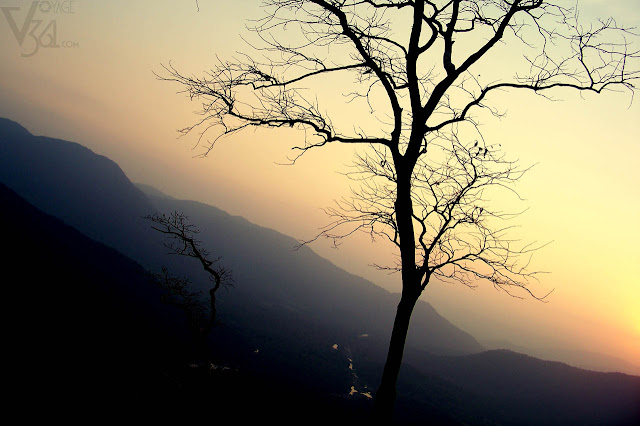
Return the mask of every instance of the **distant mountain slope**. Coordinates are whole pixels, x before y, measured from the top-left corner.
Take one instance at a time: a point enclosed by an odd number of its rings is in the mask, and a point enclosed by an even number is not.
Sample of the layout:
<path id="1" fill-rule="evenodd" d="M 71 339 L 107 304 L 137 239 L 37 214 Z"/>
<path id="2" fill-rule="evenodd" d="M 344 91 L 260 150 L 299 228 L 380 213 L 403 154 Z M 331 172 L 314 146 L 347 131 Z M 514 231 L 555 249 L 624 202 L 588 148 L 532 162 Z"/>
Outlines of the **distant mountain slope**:
<path id="1" fill-rule="evenodd" d="M 407 361 L 423 374 L 433 375 L 446 380 L 463 391 L 477 395 L 475 403 L 481 403 L 485 412 L 489 409 L 493 414 L 493 420 L 500 424 L 557 425 L 575 424 L 588 425 L 627 425 L 640 424 L 640 377 L 617 373 L 606 373 L 584 370 L 558 362 L 546 361 L 506 350 L 495 350 L 476 354 L 453 357 L 442 357 L 413 353 L 407 353 Z"/>
<path id="2" fill-rule="evenodd" d="M 0 117 L 0 181 L 16 192 L 34 206 L 76 228 L 91 238 L 115 248 L 137 260 L 145 255 L 153 243 L 148 240 L 150 233 L 140 217 L 152 211 L 152 207 L 143 193 L 131 183 L 116 163 L 76 143 L 40 136 L 34 136 L 17 123 Z"/>
<path id="3" fill-rule="evenodd" d="M 574 350 L 559 348 L 546 348 L 526 347 L 514 344 L 507 340 L 492 340 L 481 342 L 488 349 L 507 349 L 515 352 L 524 353 L 537 358 L 567 363 L 576 367 L 603 372 L 621 372 L 633 375 L 640 375 L 640 365 L 635 365 L 621 358 L 599 353 L 581 350 Z"/>
<path id="4" fill-rule="evenodd" d="M 150 185 L 141 183 L 134 183 L 135 186 L 139 189 L 146 194 L 154 197 L 163 198 L 168 198 L 172 199 L 175 197 L 172 197 L 166 194 L 154 187 Z"/>
<path id="5" fill-rule="evenodd" d="M 161 238 L 141 217 L 156 211 L 170 212 L 176 210 L 189 214 L 193 223 L 202 228 L 201 238 L 205 246 L 225 260 L 234 271 L 238 284 L 234 290 L 220 299 L 222 309 L 228 304 L 228 312 L 249 312 L 255 307 L 269 312 L 285 308 L 321 325 L 327 331 L 335 328 L 342 337 L 368 333 L 385 347 L 390 331 L 397 297 L 367 281 L 343 271 L 307 248 L 297 251 L 292 250 L 297 242 L 289 237 L 252 224 L 241 218 L 231 216 L 216 208 L 195 202 L 175 200 L 158 195 L 157 191 L 144 186 L 152 194 L 147 197 L 129 181 L 117 164 L 75 143 L 44 137 L 33 136 L 20 125 L 7 119 L 0 119 L 0 180 L 38 208 L 61 219 L 90 237 L 115 248 L 153 271 L 166 264 L 175 273 L 191 276 L 196 283 L 207 286 L 208 279 L 191 260 L 167 256 Z M 411 340 L 422 349 L 442 354 L 459 354 L 477 352 L 483 349 L 473 337 L 455 327 L 439 315 L 427 303 L 421 303 L 416 312 Z"/>
<path id="6" fill-rule="evenodd" d="M 7 308 L 3 313 L 8 332 L 11 373 L 8 386 L 27 401 L 44 401 L 39 391 L 51 396 L 47 409 L 77 411 L 79 406 L 99 407 L 96 416 L 118 406 L 124 397 L 147 394 L 160 417 L 173 406 L 186 417 L 194 410 L 214 417 L 223 409 L 242 407 L 237 416 L 254 414 L 258 419 L 301 419 L 290 407 L 304 407 L 305 419 L 324 417 L 340 422 L 324 403 L 343 406 L 358 420 L 369 402 L 364 393 L 373 391 L 379 380 L 397 297 L 363 279 L 347 273 L 306 248 L 293 252 L 294 239 L 197 202 L 170 199 L 142 185 L 148 196 L 133 185 L 115 163 L 71 142 L 32 136 L 18 124 L 0 119 L 0 180 L 19 194 L 0 186 L 1 218 L 8 228 L 4 241 L 9 254 L 2 260 L 8 271 L 15 272 L 4 285 Z M 639 377 L 590 372 L 505 351 L 480 352 L 483 348 L 470 336 L 446 321 L 427 303 L 420 303 L 414 317 L 399 385 L 397 420 L 402 424 L 639 424 Z M 184 347 L 189 345 L 183 314 L 160 304 L 161 292 L 149 282 L 143 267 L 153 270 L 165 263 L 173 272 L 188 275 L 198 288 L 211 285 L 196 261 L 166 254 L 161 239 L 140 217 L 151 212 L 183 210 L 200 229 L 202 243 L 234 271 L 237 286 L 219 297 L 219 315 L 224 324 L 211 334 L 212 354 L 239 369 L 225 381 L 205 367 L 203 375 L 190 376 L 190 370 L 158 376 L 157 372 L 173 360 L 184 360 Z M 189 400 L 161 399 L 168 386 Z M 232 390 L 221 395 L 202 392 L 210 387 Z M 133 259 L 85 237 L 90 235 Z M 17 195 L 66 223 L 35 209 Z"/>
<path id="7" fill-rule="evenodd" d="M 399 297 L 362 278 L 345 272 L 307 247 L 293 250 L 298 241 L 274 231 L 254 225 L 240 217 L 235 217 L 211 206 L 195 202 L 154 197 L 150 197 L 157 210 L 166 212 L 181 211 L 188 215 L 191 222 L 198 225 L 201 231 L 197 236 L 212 252 L 223 256 L 223 263 L 232 268 L 239 284 L 221 300 L 221 306 L 231 315 L 235 312 L 244 311 L 248 300 L 262 309 L 286 309 L 295 312 L 297 316 L 323 324 L 338 338 L 343 339 L 364 335 L 381 343 L 381 349 L 385 350 Z M 427 351 L 442 354 L 457 354 L 478 352 L 483 349 L 470 335 L 461 331 L 439 315 L 428 303 L 420 302 L 415 312 L 408 344 Z"/>
<path id="8" fill-rule="evenodd" d="M 623 374 L 588 371 L 557 362 L 545 361 L 522 354 L 504 350 L 496 350 L 462 356 L 437 356 L 408 348 L 398 383 L 399 395 L 395 419 L 401 425 L 441 424 L 445 421 L 454 424 L 479 425 L 545 425 L 549 426 L 578 425 L 640 425 L 640 377 Z M 371 350 L 368 342 L 361 340 L 351 348 L 358 374 L 363 380 L 376 382 L 379 378 L 382 366 L 368 359 L 367 355 Z"/>
<path id="9" fill-rule="evenodd" d="M 7 226 L 3 235 L 7 249 L 3 254 L 3 264 L 12 277 L 3 284 L 3 334 L 5 371 L 3 375 L 3 387 L 9 394 L 5 399 L 5 412 L 38 422 L 62 419 L 66 422 L 122 421 L 124 417 L 152 423 L 194 424 L 232 416 L 238 422 L 278 419 L 285 424 L 292 424 L 298 410 L 322 409 L 315 417 L 327 421 L 337 417 L 363 415 L 363 408 L 317 390 L 313 374 L 295 376 L 296 368 L 278 370 L 277 380 L 273 380 L 273 366 L 300 365 L 302 360 L 237 360 L 235 356 L 243 354 L 245 336 L 238 335 L 232 327 L 216 329 L 215 344 L 227 351 L 228 360 L 241 370 L 217 368 L 199 358 L 183 312 L 162 302 L 164 293 L 141 266 L 111 248 L 92 240 L 59 220 L 38 210 L 0 183 L 0 220 Z M 347 371 L 343 356 L 325 347 L 326 361 L 318 373 L 331 379 Z M 307 347 L 310 361 L 318 358 L 316 347 Z M 209 360 L 221 360 L 220 354 L 212 354 Z M 285 355 L 293 351 L 283 348 Z"/>

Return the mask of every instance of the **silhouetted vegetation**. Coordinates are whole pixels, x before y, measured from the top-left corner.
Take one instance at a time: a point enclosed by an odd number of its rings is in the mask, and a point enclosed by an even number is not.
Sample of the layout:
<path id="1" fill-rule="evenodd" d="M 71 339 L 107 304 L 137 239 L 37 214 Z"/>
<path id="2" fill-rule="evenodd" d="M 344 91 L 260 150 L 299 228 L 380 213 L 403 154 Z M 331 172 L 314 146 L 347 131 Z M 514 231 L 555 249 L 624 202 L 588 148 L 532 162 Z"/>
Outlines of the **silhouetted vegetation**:
<path id="1" fill-rule="evenodd" d="M 360 230 L 389 240 L 398 248 L 399 264 L 381 267 L 401 273 L 403 290 L 394 322 L 387 360 L 376 397 L 377 418 L 390 422 L 396 394 L 395 390 L 413 308 L 432 278 L 473 286 L 483 279 L 498 289 L 518 297 L 517 291 L 543 300 L 544 295 L 533 294 L 527 285 L 535 273 L 527 268 L 532 245 L 517 246 L 499 220 L 510 217 L 488 202 L 487 193 L 496 188 L 509 188 L 526 171 L 504 157 L 497 143 L 485 143 L 473 114 L 482 108 L 497 117 L 501 114 L 489 104 L 490 96 L 498 91 L 525 90 L 545 96 L 560 88 L 595 93 L 617 88 L 631 89 L 640 72 L 630 62 L 640 57 L 627 40 L 634 35 L 610 18 L 583 27 L 576 10 L 542 0 L 489 1 L 311 0 L 269 0 L 263 3 L 266 14 L 249 28 L 257 35 L 253 52 L 233 61 L 222 61 L 203 76 L 183 75 L 169 64 L 160 78 L 178 83 L 190 98 L 202 104 L 202 120 L 182 130 L 184 134 L 201 127 L 200 141 L 213 133 L 213 140 L 204 155 L 210 152 L 216 141 L 251 127 L 293 128 L 304 131 L 304 143 L 297 146 L 298 156 L 331 143 L 346 143 L 369 148 L 358 155 L 353 177 L 363 183 L 353 197 L 329 211 L 336 219 L 320 235 L 337 240 Z M 322 78 L 349 76 L 355 84 L 346 97 L 350 109 L 360 107 L 379 119 L 373 127 L 339 128 L 321 106 L 313 90 L 304 90 L 304 86 L 328 88 L 333 80 Z M 489 53 L 506 43 L 517 56 L 498 65 L 491 62 Z M 477 67 L 484 63 L 481 76 Z"/>
<path id="2" fill-rule="evenodd" d="M 157 280 L 169 293 L 170 297 L 166 300 L 179 306 L 186 312 L 189 318 L 189 322 L 201 339 L 205 339 L 217 322 L 216 294 L 221 287 L 231 287 L 233 283 L 231 271 L 218 264 L 220 257 L 210 260 L 210 254 L 196 237 L 199 231 L 194 225 L 188 222 L 188 218 L 184 213 L 174 212 L 168 215 L 164 214 L 148 215 L 144 218 L 152 223 L 152 228 L 167 237 L 169 241 L 164 243 L 164 247 L 168 249 L 169 253 L 196 259 L 209 276 L 214 285 L 209 290 L 209 303 L 203 303 L 202 294 L 192 291 L 192 284 L 188 278 L 172 276 L 166 267 L 162 267 L 162 273 L 155 275 Z"/>
<path id="3" fill-rule="evenodd" d="M 8 410 L 28 419 L 63 419 L 82 421 L 131 419 L 189 424 L 211 420 L 212 413 L 239 421 L 276 421 L 286 425 L 311 421 L 348 424 L 364 421 L 373 403 L 366 395 L 380 380 L 389 335 L 386 328 L 400 297 L 339 269 L 306 247 L 292 252 L 293 239 L 201 203 L 161 197 L 157 190 L 142 194 L 113 162 L 73 143 L 30 135 L 22 126 L 0 118 L 0 220 L 7 224 L 3 262 L 8 278 L 3 287 L 7 307 L 4 311 L 7 368 Z M 427 303 L 419 300 L 413 318 L 414 325 L 407 343 L 405 364 L 398 380 L 397 423 L 405 425 L 431 423 L 442 424 L 637 424 L 640 419 L 640 377 L 616 373 L 591 372 L 506 351 L 485 351 L 473 338 L 446 321 Z M 239 285 L 218 301 L 225 327 L 214 327 L 209 338 L 210 362 L 191 364 L 193 349 L 189 323 L 181 310 L 160 300 L 170 295 L 148 277 L 160 260 L 190 280 L 189 292 L 211 289 L 210 275 L 186 256 L 166 256 L 165 238 L 141 219 L 140 207 L 153 211 L 182 211 L 202 227 L 198 238 L 213 252 L 223 254 Z M 115 249 L 87 237 L 84 232 L 108 239 Z M 120 224 L 100 211 L 117 213 Z"/>

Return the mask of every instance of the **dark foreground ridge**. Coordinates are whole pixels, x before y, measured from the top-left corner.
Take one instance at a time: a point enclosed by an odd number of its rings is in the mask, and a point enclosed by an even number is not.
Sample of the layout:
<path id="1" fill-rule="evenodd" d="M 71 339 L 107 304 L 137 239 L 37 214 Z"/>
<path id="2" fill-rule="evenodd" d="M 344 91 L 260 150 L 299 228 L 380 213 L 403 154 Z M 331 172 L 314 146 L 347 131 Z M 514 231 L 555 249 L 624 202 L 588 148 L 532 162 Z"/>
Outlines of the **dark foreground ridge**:
<path id="1" fill-rule="evenodd" d="M 241 420 L 280 419 L 293 421 L 298 409 L 322 409 L 316 416 L 325 420 L 338 416 L 367 415 L 363 405 L 356 403 L 346 407 L 347 400 L 329 395 L 314 395 L 311 388 L 294 388 L 292 379 L 284 375 L 274 380 L 258 369 L 240 369 L 194 359 L 193 343 L 183 313 L 169 305 L 161 303 L 162 293 L 149 275 L 141 266 L 114 250 L 90 239 L 58 220 L 37 210 L 4 185 L 0 184 L 0 220 L 13 224 L 5 235 L 12 248 L 4 259 L 15 273 L 11 284 L 5 288 L 5 300 L 11 301 L 11 314 L 3 313 L 7 333 L 5 337 L 5 362 L 11 367 L 4 383 L 11 396 L 11 409 L 23 413 L 25 419 L 38 420 L 57 418 L 91 422 L 105 419 L 136 416 L 141 419 L 198 422 L 208 418 L 231 417 Z M 28 409 L 37 404 L 38 410 Z"/>
<path id="2" fill-rule="evenodd" d="M 33 136 L 15 122 L 0 118 L 0 203 L 6 228 L 4 266 L 11 278 L 5 285 L 7 345 L 11 369 L 7 383 L 18 403 L 36 405 L 43 410 L 20 410 L 28 416 L 54 415 L 91 420 L 109 415 L 116 417 L 132 409 L 141 419 L 173 419 L 187 424 L 229 416 L 239 420 L 279 420 L 290 425 L 311 419 L 342 424 L 366 419 L 382 366 L 393 310 L 398 298 L 367 281 L 341 270 L 309 249 L 292 251 L 295 240 L 198 202 L 170 199 L 147 187 L 144 193 L 134 186 L 114 162 L 72 142 Z M 640 415 L 640 377 L 614 373 L 596 373 L 507 351 L 483 351 L 474 338 L 450 324 L 425 302 L 415 316 L 399 385 L 397 424 L 612 424 L 639 424 Z M 201 230 L 202 242 L 234 271 L 236 287 L 219 295 L 221 325 L 211 334 L 205 357 L 196 348 L 183 312 L 163 302 L 163 293 L 148 275 L 165 264 L 174 272 L 189 275 L 196 288 L 207 288 L 208 280 L 189 259 L 167 258 L 159 237 L 140 218 L 145 214 L 174 210 L 184 211 Z"/>

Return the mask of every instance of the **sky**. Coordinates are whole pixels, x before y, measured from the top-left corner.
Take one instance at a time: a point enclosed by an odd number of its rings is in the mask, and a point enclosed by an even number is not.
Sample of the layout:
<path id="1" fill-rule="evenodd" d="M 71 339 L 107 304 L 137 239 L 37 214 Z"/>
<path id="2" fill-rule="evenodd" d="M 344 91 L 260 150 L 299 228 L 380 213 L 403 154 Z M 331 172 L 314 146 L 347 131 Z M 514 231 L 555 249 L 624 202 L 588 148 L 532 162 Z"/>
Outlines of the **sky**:
<path id="1" fill-rule="evenodd" d="M 223 140 L 205 159 L 195 157 L 202 152 L 195 135 L 178 138 L 177 130 L 195 123 L 198 106 L 176 92 L 181 88 L 154 77 L 169 62 L 186 74 L 198 74 L 214 65 L 217 57 L 228 58 L 248 49 L 241 38 L 249 21 L 263 16 L 258 1 L 119 1 L 64 0 L 35 3 L 33 17 L 44 31 L 39 47 L 28 32 L 20 45 L 20 32 L 33 4 L 29 1 L 0 0 L 0 7 L 12 7 L 13 28 L 4 12 L 0 17 L 0 115 L 19 122 L 33 133 L 74 141 L 116 161 L 132 181 L 149 184 L 174 197 L 201 201 L 301 240 L 312 238 L 329 219 L 321 210 L 349 193 L 350 182 L 343 176 L 354 156 L 353 147 L 336 144 L 308 153 L 293 166 L 282 165 L 303 135 L 294 131 L 251 130 Z M 505 199 L 499 201 L 526 211 L 518 219 L 517 235 L 524 240 L 550 243 L 533 256 L 534 269 L 547 271 L 531 289 L 541 294 L 554 290 L 545 304 L 530 298 L 515 299 L 482 282 L 475 289 L 432 281 L 422 297 L 445 317 L 490 347 L 498 341 L 552 358 L 571 350 L 601 353 L 640 365 L 640 166 L 640 106 L 628 91 L 578 95 L 567 90 L 554 93 L 553 101 L 524 92 L 504 91 L 491 100 L 506 115 L 501 119 L 481 115 L 483 138 L 502 145 L 503 149 L 526 165 L 535 165 L 516 187 L 523 201 Z M 363 235 L 347 239 L 337 250 L 321 240 L 310 247 L 346 270 L 365 277 L 393 292 L 401 291 L 399 276 L 379 271 L 369 265 L 390 263 L 392 247 Z M 640 7 L 635 0 L 598 1 L 580 1 L 581 17 L 591 19 L 613 15 L 626 26 L 640 25 Z M 341 96 L 327 101 L 343 121 L 363 114 L 343 105 Z M 53 34 L 59 47 L 47 47 Z"/>

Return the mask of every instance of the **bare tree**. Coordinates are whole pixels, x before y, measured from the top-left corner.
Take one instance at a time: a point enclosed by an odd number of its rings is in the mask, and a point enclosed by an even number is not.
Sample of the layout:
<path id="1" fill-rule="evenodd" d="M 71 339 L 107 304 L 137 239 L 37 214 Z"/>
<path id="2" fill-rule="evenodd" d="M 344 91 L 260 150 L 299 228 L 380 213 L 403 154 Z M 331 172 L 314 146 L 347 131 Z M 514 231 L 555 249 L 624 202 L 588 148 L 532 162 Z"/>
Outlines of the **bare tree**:
<path id="1" fill-rule="evenodd" d="M 216 293 L 222 287 L 230 287 L 234 283 L 229 270 L 217 264 L 221 257 L 210 260 L 210 253 L 201 246 L 201 242 L 195 238 L 199 231 L 194 225 L 189 223 L 186 215 L 179 212 L 174 212 L 169 215 L 163 214 L 148 215 L 144 218 L 152 222 L 152 229 L 168 236 L 168 242 L 164 243 L 170 254 L 174 254 L 194 258 L 198 260 L 213 282 L 213 286 L 209 291 L 209 297 L 208 316 L 199 293 L 191 290 L 191 282 L 186 278 L 172 276 L 166 268 L 162 269 L 162 274 L 157 276 L 164 288 L 168 290 L 170 297 L 176 298 L 175 304 L 183 308 L 187 313 L 192 326 L 202 338 L 206 337 L 217 322 Z"/>
<path id="2" fill-rule="evenodd" d="M 507 188 L 526 171 L 504 157 L 498 144 L 486 144 L 477 127 L 477 114 L 484 110 L 499 118 L 500 112 L 487 103 L 494 92 L 525 90 L 547 97 L 560 88 L 597 93 L 618 88 L 632 90 L 640 72 L 634 62 L 640 57 L 628 40 L 635 37 L 632 30 L 618 25 L 612 18 L 583 26 L 577 10 L 549 0 L 267 0 L 262 3 L 267 14 L 249 28 L 256 39 L 248 44 L 253 52 L 230 61 L 222 61 L 201 77 L 183 75 L 169 63 L 160 79 L 177 82 L 187 95 L 202 102 L 201 119 L 180 132 L 200 131 L 199 142 L 213 136 L 203 155 L 207 155 L 219 138 L 231 136 L 248 127 L 294 128 L 305 133 L 292 162 L 308 151 L 336 142 L 364 147 L 356 156 L 356 170 L 349 175 L 363 183 L 358 191 L 329 211 L 336 218 L 321 235 L 337 239 L 359 230 L 386 237 L 396 245 L 399 256 L 397 265 L 384 267 L 400 272 L 403 292 L 397 310 L 386 363 L 374 406 L 378 419 L 391 419 L 407 332 L 414 305 L 432 278 L 457 281 L 470 286 L 483 279 L 513 295 L 519 290 L 541 299 L 526 287 L 533 274 L 526 267 L 532 246 L 517 246 L 499 220 L 508 217 L 487 204 L 492 189 Z M 378 120 L 366 128 L 335 124 L 318 99 L 335 82 L 350 78 L 354 89 L 345 96 L 352 110 L 360 108 Z M 499 63 L 488 52 L 512 55 Z"/>

